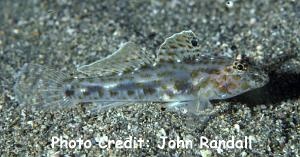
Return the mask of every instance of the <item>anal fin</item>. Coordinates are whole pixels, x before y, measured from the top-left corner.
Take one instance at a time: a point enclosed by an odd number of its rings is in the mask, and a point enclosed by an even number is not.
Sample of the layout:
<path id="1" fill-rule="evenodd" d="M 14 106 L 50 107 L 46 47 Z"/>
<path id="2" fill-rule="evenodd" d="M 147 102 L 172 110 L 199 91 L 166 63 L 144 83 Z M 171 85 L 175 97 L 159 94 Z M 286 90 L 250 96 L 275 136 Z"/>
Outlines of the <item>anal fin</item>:
<path id="1" fill-rule="evenodd" d="M 212 106 L 208 99 L 194 99 L 196 100 L 187 101 L 183 101 L 173 102 L 167 103 L 167 110 L 173 112 L 171 111 L 176 112 L 182 114 L 187 115 L 187 122 L 186 124 L 192 126 L 190 127 L 194 127 L 194 125 L 205 124 L 212 118 L 210 117 L 215 115 L 214 111 L 212 110 Z"/>
<path id="2" fill-rule="evenodd" d="M 86 109 L 90 111 L 91 114 L 96 114 L 103 113 L 107 111 L 112 109 L 116 109 L 120 107 L 122 108 L 123 107 L 128 106 L 136 104 L 132 102 L 125 102 L 119 101 L 121 102 L 115 101 L 110 101 L 112 102 L 106 101 L 102 101 L 100 102 L 91 102 L 90 105 L 88 105 Z"/>
<path id="3" fill-rule="evenodd" d="M 171 102 L 167 103 L 167 108 L 169 111 L 173 111 L 182 113 L 186 114 L 201 115 L 206 114 L 208 109 L 211 109 L 212 107 L 211 103 L 206 99 L 202 100 L 196 99 L 195 100 L 187 101 L 179 101 Z"/>

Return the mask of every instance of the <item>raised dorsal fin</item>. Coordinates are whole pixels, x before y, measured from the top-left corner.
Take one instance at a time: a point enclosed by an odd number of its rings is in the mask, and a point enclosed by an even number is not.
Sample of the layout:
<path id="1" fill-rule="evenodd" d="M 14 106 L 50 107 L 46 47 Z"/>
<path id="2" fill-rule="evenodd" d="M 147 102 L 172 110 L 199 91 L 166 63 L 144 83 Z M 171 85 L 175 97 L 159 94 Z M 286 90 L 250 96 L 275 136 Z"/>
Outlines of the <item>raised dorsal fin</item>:
<path id="1" fill-rule="evenodd" d="M 200 55 L 200 42 L 196 35 L 190 30 L 186 31 L 184 31 L 175 34 L 170 37 L 168 37 L 160 47 L 157 55 L 158 57 L 156 61 L 159 62 L 165 62 L 163 61 L 171 62 L 175 61 L 176 62 L 180 62 L 186 59 L 188 59 L 195 56 Z"/>
<path id="2" fill-rule="evenodd" d="M 100 76 L 109 75 L 117 73 L 123 73 L 127 71 L 133 71 L 140 68 L 140 67 L 144 65 L 151 64 L 155 61 L 154 57 L 156 57 L 154 55 L 150 54 L 143 50 L 135 44 L 131 42 L 126 42 L 128 43 L 123 44 L 117 51 L 110 55 L 100 60 L 94 62 L 90 64 L 79 67 L 77 70 L 78 71 L 82 73 L 86 74 L 89 76 Z"/>

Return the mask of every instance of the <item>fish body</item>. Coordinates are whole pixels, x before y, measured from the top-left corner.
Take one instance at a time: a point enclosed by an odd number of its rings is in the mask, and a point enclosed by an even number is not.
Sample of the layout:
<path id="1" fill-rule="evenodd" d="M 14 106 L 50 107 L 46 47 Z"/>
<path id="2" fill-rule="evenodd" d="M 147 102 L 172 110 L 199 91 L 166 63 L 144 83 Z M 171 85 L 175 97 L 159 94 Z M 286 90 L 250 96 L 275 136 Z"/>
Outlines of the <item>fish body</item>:
<path id="1" fill-rule="evenodd" d="M 267 83 L 268 77 L 264 73 L 247 66 L 242 61 L 224 57 L 213 58 L 199 55 L 198 48 L 198 40 L 192 31 L 185 31 L 174 35 L 166 40 L 160 48 L 159 54 L 155 58 L 146 53 L 141 53 L 141 50 L 131 43 L 126 44 L 115 53 L 108 57 L 85 66 L 78 68 L 78 72 L 86 74 L 84 77 L 71 76 L 39 65 L 29 64 L 23 67 L 17 78 L 19 78 L 14 89 L 19 101 L 43 108 L 53 108 L 71 106 L 79 103 L 92 102 L 97 103 L 99 107 L 108 108 L 122 104 L 144 102 L 160 102 L 168 104 L 168 108 L 186 108 L 189 112 L 198 113 L 202 110 L 210 106 L 210 100 L 217 99 L 225 99 L 262 86 Z"/>
<path id="2" fill-rule="evenodd" d="M 197 64 L 175 63 L 164 63 L 154 66 L 150 66 L 142 68 L 139 70 L 131 73 L 127 73 L 120 75 L 115 75 L 103 77 L 77 78 L 65 84 L 65 96 L 70 97 L 79 102 L 104 101 L 160 101 L 158 102 L 167 101 L 178 101 L 178 97 L 182 97 L 188 100 L 194 97 L 204 96 L 210 99 L 215 99 L 221 97 L 221 89 L 225 84 L 221 77 L 223 77 L 222 73 L 226 66 L 222 65 L 203 65 Z M 233 85 L 234 80 L 230 80 L 231 85 L 238 89 L 238 85 Z"/>

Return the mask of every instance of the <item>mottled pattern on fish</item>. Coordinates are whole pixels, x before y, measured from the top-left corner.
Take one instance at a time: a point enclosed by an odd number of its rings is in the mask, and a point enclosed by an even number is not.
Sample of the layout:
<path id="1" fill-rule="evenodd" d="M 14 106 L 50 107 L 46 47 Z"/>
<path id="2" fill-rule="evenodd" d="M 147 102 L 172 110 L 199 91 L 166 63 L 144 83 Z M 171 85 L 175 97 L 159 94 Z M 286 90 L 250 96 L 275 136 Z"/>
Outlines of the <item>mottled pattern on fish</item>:
<path id="1" fill-rule="evenodd" d="M 83 102 L 95 102 L 101 107 L 107 107 L 129 103 L 144 102 L 160 102 L 167 103 L 169 108 L 185 108 L 190 112 L 198 113 L 210 105 L 209 100 L 216 99 L 223 99 L 235 96 L 255 88 L 261 87 L 268 81 L 268 77 L 262 72 L 248 65 L 240 59 L 233 60 L 227 57 L 220 57 L 214 58 L 204 55 L 199 52 L 199 41 L 192 31 L 183 31 L 172 36 L 165 41 L 160 48 L 156 58 L 152 55 L 145 53 L 138 53 L 143 51 L 132 43 L 127 43 L 112 55 L 106 58 L 88 65 L 78 68 L 79 72 L 86 74 L 85 77 L 70 76 L 44 67 L 39 65 L 25 65 L 19 74 L 17 83 L 15 87 L 15 92 L 19 101 L 33 106 L 37 106 L 43 108 L 53 108 L 71 106 Z"/>
<path id="2" fill-rule="evenodd" d="M 191 97 L 188 95 L 196 96 L 200 93 L 204 96 L 210 99 L 225 98 L 237 92 L 234 90 L 246 90 L 251 86 L 247 84 L 239 84 L 242 78 L 238 75 L 234 76 L 227 75 L 234 70 L 230 68 L 231 62 L 226 63 L 229 65 L 221 64 L 216 63 L 208 65 L 204 63 L 200 64 L 172 63 L 163 63 L 156 66 L 143 68 L 139 71 L 134 73 L 127 73 L 120 75 L 115 75 L 102 78 L 90 78 L 74 79 L 71 83 L 67 84 L 66 93 L 73 93 L 71 94 L 64 94 L 80 101 L 94 101 L 94 99 L 100 101 L 124 101 L 128 100 L 135 101 L 163 101 L 176 100 L 177 96 Z"/>

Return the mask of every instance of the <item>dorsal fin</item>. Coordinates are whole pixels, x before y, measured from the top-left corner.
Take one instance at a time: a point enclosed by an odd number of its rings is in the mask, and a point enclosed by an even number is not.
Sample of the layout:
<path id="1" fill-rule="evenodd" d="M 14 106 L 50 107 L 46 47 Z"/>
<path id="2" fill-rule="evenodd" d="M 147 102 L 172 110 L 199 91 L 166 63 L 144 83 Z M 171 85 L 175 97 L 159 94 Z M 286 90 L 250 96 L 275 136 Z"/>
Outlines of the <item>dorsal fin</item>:
<path id="1" fill-rule="evenodd" d="M 157 56 L 158 56 L 157 61 L 158 62 L 165 62 L 163 61 L 171 62 L 175 61 L 176 62 L 180 62 L 186 59 L 196 56 L 200 54 L 200 42 L 196 35 L 190 30 L 186 31 L 184 31 L 175 34 L 170 37 L 168 37 L 160 47 Z"/>
<path id="2" fill-rule="evenodd" d="M 109 75 L 117 73 L 122 73 L 126 71 L 132 71 L 138 69 L 142 66 L 144 65 L 151 64 L 155 61 L 154 57 L 156 57 L 154 55 L 150 54 L 143 50 L 135 44 L 131 42 L 126 42 L 128 43 L 123 44 L 117 51 L 110 55 L 100 60 L 94 62 L 88 65 L 85 65 L 78 68 L 77 71 L 81 72 L 88 75 L 89 76 L 100 76 Z"/>

